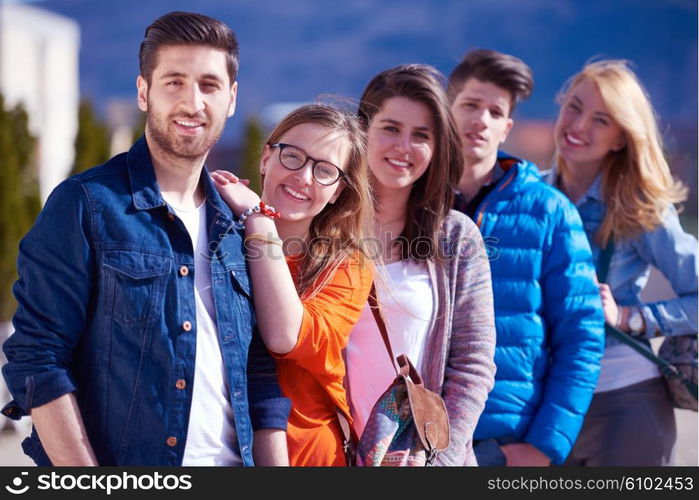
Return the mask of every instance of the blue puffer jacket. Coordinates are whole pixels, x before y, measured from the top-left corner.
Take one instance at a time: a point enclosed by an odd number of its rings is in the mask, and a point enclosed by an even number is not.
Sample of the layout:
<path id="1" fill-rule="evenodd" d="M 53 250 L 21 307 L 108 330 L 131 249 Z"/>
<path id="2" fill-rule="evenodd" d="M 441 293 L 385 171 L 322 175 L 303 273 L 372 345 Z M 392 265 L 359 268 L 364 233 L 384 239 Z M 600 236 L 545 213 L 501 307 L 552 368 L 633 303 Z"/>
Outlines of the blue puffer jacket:
<path id="1" fill-rule="evenodd" d="M 495 384 L 476 429 L 474 439 L 505 437 L 532 444 L 558 465 L 565 460 L 579 432 L 599 375 L 600 360 L 604 349 L 603 316 L 589 244 L 575 206 L 561 193 L 542 181 L 536 165 L 500 152 L 497 160 L 506 173 L 478 207 L 475 217 L 489 250 L 494 294 L 497 338 L 495 361 L 497 369 Z"/>

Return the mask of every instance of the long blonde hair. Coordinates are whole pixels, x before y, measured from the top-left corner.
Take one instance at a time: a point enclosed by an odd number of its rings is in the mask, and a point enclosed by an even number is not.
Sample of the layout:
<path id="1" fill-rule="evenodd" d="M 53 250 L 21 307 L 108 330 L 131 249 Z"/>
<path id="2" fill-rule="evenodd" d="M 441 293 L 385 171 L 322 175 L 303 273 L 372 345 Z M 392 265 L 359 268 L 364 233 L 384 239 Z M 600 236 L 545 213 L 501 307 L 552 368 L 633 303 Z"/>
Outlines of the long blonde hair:
<path id="1" fill-rule="evenodd" d="M 669 205 L 684 201 L 687 196 L 687 189 L 681 182 L 673 178 L 663 152 L 656 116 L 647 93 L 637 77 L 624 60 L 601 60 L 588 64 L 565 84 L 557 99 L 562 106 L 572 91 L 581 81 L 591 81 L 596 85 L 611 117 L 622 129 L 627 144 L 620 151 L 610 151 L 604 161 L 602 172 L 602 192 L 607 208 L 605 217 L 596 237 L 598 245 L 604 247 L 613 233 L 615 238 L 628 239 L 655 228 L 661 223 L 662 214 Z M 558 148 L 555 152 L 555 161 L 563 178 L 571 173 Z"/>
<path id="2" fill-rule="evenodd" d="M 367 247 L 370 224 L 373 217 L 373 204 L 369 188 L 368 169 L 363 159 L 366 153 L 366 137 L 356 117 L 350 113 L 325 104 L 309 104 L 294 110 L 279 122 L 269 136 L 266 142 L 268 146 L 277 142 L 288 131 L 298 125 L 306 123 L 314 123 L 327 128 L 329 132 L 340 132 L 347 142 L 348 148 L 344 178 L 337 182 L 343 183 L 344 187 L 334 203 L 329 203 L 312 219 L 309 231 L 309 237 L 298 268 L 299 273 L 295 280 L 297 291 L 301 299 L 307 299 L 319 292 L 332 277 L 337 268 L 350 257 L 360 258 L 363 265 L 369 265 L 370 251 Z M 262 181 L 264 186 L 264 175 Z"/>

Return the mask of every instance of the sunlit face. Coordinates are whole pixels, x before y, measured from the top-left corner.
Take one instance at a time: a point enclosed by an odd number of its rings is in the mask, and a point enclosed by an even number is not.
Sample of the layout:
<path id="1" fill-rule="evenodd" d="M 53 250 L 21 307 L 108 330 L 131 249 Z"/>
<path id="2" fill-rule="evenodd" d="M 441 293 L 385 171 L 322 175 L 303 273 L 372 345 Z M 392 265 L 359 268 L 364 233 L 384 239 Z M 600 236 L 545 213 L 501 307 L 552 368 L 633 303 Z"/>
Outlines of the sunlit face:
<path id="1" fill-rule="evenodd" d="M 380 109 L 372 118 L 368 132 L 368 165 L 375 181 L 381 188 L 392 189 L 409 189 L 425 173 L 433 156 L 435 145 L 434 119 L 427 105 L 421 102 L 398 96 L 386 99 Z"/>
<path id="2" fill-rule="evenodd" d="M 464 84 L 452 103 L 451 111 L 461 133 L 466 163 L 474 164 L 487 160 L 495 163 L 498 149 L 505 140 L 514 123 L 509 116 L 511 109 L 511 96 L 509 91 L 489 82 L 483 82 L 474 78 L 469 78 Z"/>
<path id="3" fill-rule="evenodd" d="M 327 204 L 335 201 L 344 187 L 342 179 L 329 186 L 320 185 L 314 178 L 312 172 L 312 161 L 308 161 L 303 167 L 297 170 L 289 170 L 281 164 L 279 154 L 281 148 L 265 145 L 260 168 L 264 178 L 262 199 L 281 213 L 281 220 L 291 222 L 306 222 L 309 228 L 312 219 L 322 211 Z M 331 163 L 344 171 L 349 152 L 348 138 L 343 133 L 331 130 L 321 125 L 313 123 L 303 123 L 290 129 L 279 138 L 278 143 L 289 144 L 301 149 L 310 157 Z"/>
<path id="4" fill-rule="evenodd" d="M 157 156 L 160 152 L 171 157 L 187 159 L 197 159 L 206 155 L 220 137 L 227 119 L 235 110 L 237 83 L 231 84 L 227 70 L 225 51 L 201 45 L 162 46 L 158 52 L 156 65 L 151 76 L 150 84 L 140 75 L 137 80 L 139 109 L 147 112 L 146 134 L 152 154 Z"/>
<path id="5" fill-rule="evenodd" d="M 611 152 L 622 150 L 626 143 L 622 129 L 610 114 L 595 83 L 588 80 L 583 80 L 570 90 L 561 106 L 554 132 L 554 136 L 557 148 L 561 155 L 571 167 L 582 167 L 589 166 L 595 168 L 600 168 L 605 157 Z"/>

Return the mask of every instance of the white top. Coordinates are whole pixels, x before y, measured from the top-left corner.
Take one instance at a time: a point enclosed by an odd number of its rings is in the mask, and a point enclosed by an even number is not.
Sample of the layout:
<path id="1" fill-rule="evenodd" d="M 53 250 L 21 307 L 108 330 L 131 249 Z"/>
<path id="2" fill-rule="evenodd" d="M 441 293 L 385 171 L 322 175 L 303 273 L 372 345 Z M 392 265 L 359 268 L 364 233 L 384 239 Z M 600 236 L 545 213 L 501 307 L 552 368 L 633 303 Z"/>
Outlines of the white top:
<path id="1" fill-rule="evenodd" d="M 605 392 L 635 384 L 660 376 L 659 370 L 656 364 L 641 355 L 631 347 L 624 344 L 614 344 L 606 347 L 604 354 L 601 361 L 601 369 L 599 379 L 594 393 Z"/>
<path id="2" fill-rule="evenodd" d="M 409 261 L 399 261 L 385 265 L 388 284 L 384 285 L 378 279 L 376 283 L 378 297 L 394 355 L 406 354 L 416 368 L 421 366 L 428 331 L 434 311 L 434 296 L 426 264 Z M 361 435 L 373 406 L 396 376 L 397 363 L 392 369 L 386 348 L 368 303 L 362 311 L 360 318 L 352 331 L 346 352 L 349 392 L 351 407 L 355 430 Z"/>
<path id="3" fill-rule="evenodd" d="M 204 203 L 198 208 L 188 211 L 173 209 L 184 224 L 193 242 L 194 258 L 194 280 L 194 290 L 196 314 L 196 325 L 189 334 L 196 334 L 196 353 L 192 400 L 182 466 L 201 466 L 242 465 L 242 460 L 239 453 L 234 424 L 234 420 L 219 342 L 213 294 L 211 288 L 211 273 L 210 264 L 206 257 L 208 253 L 208 238 L 206 222 L 206 208 Z"/>

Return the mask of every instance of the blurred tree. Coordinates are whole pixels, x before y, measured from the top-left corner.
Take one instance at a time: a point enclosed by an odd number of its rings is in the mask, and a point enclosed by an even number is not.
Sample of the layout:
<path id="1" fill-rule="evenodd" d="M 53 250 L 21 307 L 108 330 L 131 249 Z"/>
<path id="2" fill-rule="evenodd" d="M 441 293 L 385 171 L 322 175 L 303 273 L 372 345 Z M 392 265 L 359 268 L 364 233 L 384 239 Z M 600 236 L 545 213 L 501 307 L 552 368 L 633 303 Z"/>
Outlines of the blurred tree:
<path id="1" fill-rule="evenodd" d="M 254 116 L 249 116 L 246 122 L 243 141 L 241 166 L 237 175 L 241 178 L 250 180 L 250 188 L 260 195 L 261 189 L 259 167 L 262 149 L 265 138 L 265 132 L 259 120 Z"/>
<path id="2" fill-rule="evenodd" d="M 17 279 L 16 264 L 19 241 L 32 225 L 41 208 L 38 179 L 35 158 L 35 138 L 31 136 L 28 127 L 28 115 L 21 104 L 10 110 L 6 110 L 4 99 L 0 94 L 0 165 L 2 165 L 2 182 L 0 182 L 0 321 L 9 321 L 17 305 L 11 292 L 12 283 Z"/>
<path id="3" fill-rule="evenodd" d="M 134 143 L 138 139 L 145 133 L 146 119 L 146 113 L 142 112 L 139 115 L 137 124 L 134 128 L 132 137 Z"/>
<path id="4" fill-rule="evenodd" d="M 104 162 L 110 158 L 110 135 L 107 127 L 95 114 L 89 100 L 84 99 L 80 101 L 78 120 L 78 132 L 75 141 L 75 161 L 70 176 L 79 173 Z"/>

